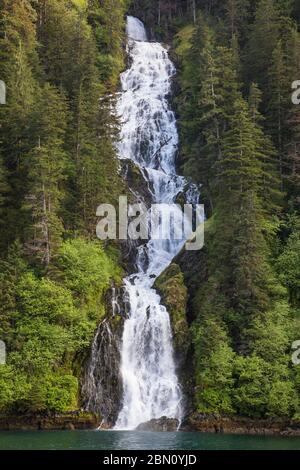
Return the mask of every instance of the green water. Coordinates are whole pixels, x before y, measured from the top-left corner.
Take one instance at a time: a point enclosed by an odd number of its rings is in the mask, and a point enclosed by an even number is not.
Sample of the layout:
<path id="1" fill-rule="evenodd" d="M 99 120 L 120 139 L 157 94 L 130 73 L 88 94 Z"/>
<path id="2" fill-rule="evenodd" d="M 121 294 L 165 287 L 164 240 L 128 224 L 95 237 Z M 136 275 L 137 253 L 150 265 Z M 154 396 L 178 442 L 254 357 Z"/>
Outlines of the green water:
<path id="1" fill-rule="evenodd" d="M 284 437 L 240 436 L 205 434 L 195 432 L 189 433 L 184 432 L 170 433 L 132 432 L 100 431 L 38 431 L 36 432 L 0 432 L 0 449 L 3 450 L 63 450 L 158 450 L 300 450 L 300 438 Z"/>

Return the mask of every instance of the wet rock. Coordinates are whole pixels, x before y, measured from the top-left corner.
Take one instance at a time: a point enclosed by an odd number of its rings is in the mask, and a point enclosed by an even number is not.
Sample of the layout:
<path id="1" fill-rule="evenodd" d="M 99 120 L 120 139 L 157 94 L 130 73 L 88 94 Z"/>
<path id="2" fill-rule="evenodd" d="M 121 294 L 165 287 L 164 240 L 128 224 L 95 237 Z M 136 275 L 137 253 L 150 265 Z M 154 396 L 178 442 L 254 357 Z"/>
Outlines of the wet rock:
<path id="1" fill-rule="evenodd" d="M 142 170 L 133 161 L 128 159 L 125 159 L 120 161 L 122 168 L 122 174 L 123 178 L 127 181 L 129 187 L 132 193 L 132 198 L 134 203 L 140 202 L 144 202 L 148 207 L 152 201 L 152 195 L 145 181 L 145 175 L 142 174 Z"/>
<path id="2" fill-rule="evenodd" d="M 90 357 L 87 364 L 82 382 L 81 395 L 84 408 L 87 411 L 99 414 L 103 419 L 103 424 L 109 427 L 113 425 L 119 413 L 122 395 L 122 378 L 120 372 L 120 346 L 122 337 L 124 321 L 127 317 L 128 312 L 128 308 L 122 287 L 113 287 L 108 293 L 106 301 L 106 316 L 99 326 L 95 335 L 91 350 Z"/>
<path id="3" fill-rule="evenodd" d="M 127 183 L 129 190 L 128 199 L 128 203 L 131 204 L 143 203 L 148 208 L 150 207 L 152 200 L 152 195 L 141 169 L 131 160 L 127 159 L 120 160 L 121 170 L 121 174 Z M 132 273 L 137 271 L 136 261 L 138 248 L 146 241 L 142 240 L 133 240 L 129 238 L 126 240 L 120 240 L 119 245 L 122 255 L 122 265 L 127 273 Z"/>
<path id="4" fill-rule="evenodd" d="M 169 418 L 165 417 L 162 417 L 158 419 L 152 419 L 152 420 L 145 423 L 140 424 L 136 429 L 138 431 L 165 432 L 173 432 L 177 431 L 179 425 L 179 421 L 176 419 Z"/>
<path id="5" fill-rule="evenodd" d="M 124 240 L 119 241 L 119 245 L 121 252 L 121 264 L 125 272 L 129 274 L 133 273 L 137 270 L 136 263 L 136 257 L 138 248 L 140 245 L 140 241 L 138 240 L 132 240 L 128 238 L 128 240 Z"/>
<path id="6" fill-rule="evenodd" d="M 151 308 L 149 305 L 146 310 L 147 318 L 149 320 L 151 312 Z"/>

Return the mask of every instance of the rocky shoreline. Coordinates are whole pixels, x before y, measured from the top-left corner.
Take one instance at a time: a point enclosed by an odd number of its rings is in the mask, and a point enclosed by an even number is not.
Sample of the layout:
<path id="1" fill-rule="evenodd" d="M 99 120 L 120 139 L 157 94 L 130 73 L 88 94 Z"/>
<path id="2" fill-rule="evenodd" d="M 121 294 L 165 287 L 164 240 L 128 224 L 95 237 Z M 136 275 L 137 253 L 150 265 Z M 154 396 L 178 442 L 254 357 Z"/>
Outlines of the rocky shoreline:
<path id="1" fill-rule="evenodd" d="M 71 412 L 66 414 L 44 415 L 16 415 L 0 414 L 0 430 L 5 431 L 26 431 L 49 430 L 83 430 L 96 429 L 100 423 L 100 419 L 98 415 L 92 413 L 80 412 Z"/>
<path id="2" fill-rule="evenodd" d="M 229 434 L 242 435 L 283 436 L 300 436 L 300 421 L 296 421 L 285 419 L 272 418 L 266 419 L 252 419 L 244 417 L 233 416 L 223 417 L 194 413 L 187 418 L 182 424 L 181 431 L 196 431 L 204 433 Z"/>
<path id="3" fill-rule="evenodd" d="M 294 421 L 286 419 L 251 419 L 246 417 L 205 415 L 197 413 L 194 413 L 185 419 L 180 428 L 180 432 L 194 432 L 237 435 L 286 436 L 295 437 L 300 436 L 300 421 Z M 0 431 L 7 431 L 67 430 L 90 430 L 98 428 L 101 424 L 101 418 L 97 414 L 81 412 L 69 412 L 71 413 L 52 415 L 0 415 Z M 144 423 L 137 428 L 138 432 L 142 431 L 155 432 L 175 432 L 178 428 L 179 424 L 177 420 L 164 417 Z M 106 425 L 101 427 L 106 430 Z"/>

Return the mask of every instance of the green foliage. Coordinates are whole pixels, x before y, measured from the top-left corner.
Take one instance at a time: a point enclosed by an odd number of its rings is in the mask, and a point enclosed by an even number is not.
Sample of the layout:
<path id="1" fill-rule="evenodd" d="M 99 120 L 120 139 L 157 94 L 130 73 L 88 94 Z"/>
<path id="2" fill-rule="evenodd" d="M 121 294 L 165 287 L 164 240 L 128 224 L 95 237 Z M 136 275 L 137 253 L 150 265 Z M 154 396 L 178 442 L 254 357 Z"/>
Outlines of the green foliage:
<path id="1" fill-rule="evenodd" d="M 232 375 L 233 371 L 233 367 L 234 353 L 229 344 L 227 335 L 223 325 L 216 319 L 210 318 L 198 325 L 194 326 L 195 361 L 196 369 L 196 383 L 195 396 L 197 411 L 204 413 L 230 413 L 233 411 L 231 395 L 234 383 Z"/>
<path id="2" fill-rule="evenodd" d="M 283 284 L 288 288 L 290 296 L 291 302 L 296 305 L 299 305 L 300 299 L 300 231 L 295 231 L 297 232 L 291 234 L 282 252 L 277 261 L 277 267 L 280 279 Z"/>
<path id="3" fill-rule="evenodd" d="M 254 417 L 277 416 L 293 416 L 298 406 L 298 398 L 288 367 L 270 363 L 255 355 L 247 357 L 238 357 L 235 362 L 234 374 L 237 378 L 236 390 L 234 394 L 234 404 L 238 413 L 244 415 Z"/>
<path id="4" fill-rule="evenodd" d="M 0 411 L 7 409 L 13 406 L 13 404 L 26 398 L 30 390 L 30 386 L 28 382 L 25 374 L 20 372 L 15 369 L 10 365 L 0 365 Z"/>
<path id="5" fill-rule="evenodd" d="M 65 242 L 58 253 L 55 275 L 72 293 L 78 307 L 86 309 L 89 317 L 93 318 L 97 318 L 99 310 L 103 313 L 103 302 L 102 295 L 109 286 L 112 278 L 119 282 L 121 281 L 121 270 L 117 265 L 117 261 L 111 252 L 107 254 L 99 243 L 87 243 L 81 239 L 76 240 Z"/>
<path id="6" fill-rule="evenodd" d="M 119 74 L 123 67 L 124 63 L 124 56 L 122 48 L 122 44 L 124 37 L 124 15 L 130 2 L 127 0 L 104 0 L 101 2 L 90 0 L 88 7 L 88 20 L 93 29 L 97 44 L 98 52 L 98 65 L 101 75 L 102 80 L 107 82 L 114 87 L 118 84 L 119 78 Z"/>
<path id="7" fill-rule="evenodd" d="M 18 307 L 21 317 L 31 318 L 43 316 L 51 323 L 59 323 L 64 322 L 67 324 L 71 321 L 74 316 L 73 303 L 71 294 L 63 287 L 57 285 L 52 281 L 46 278 L 40 279 L 36 278 L 32 273 L 26 273 L 21 279 L 18 286 L 17 296 L 18 298 Z"/>
<path id="8" fill-rule="evenodd" d="M 292 313 L 288 304 L 286 301 L 279 301 L 273 307 L 273 309 L 255 318 L 252 323 L 249 333 L 251 335 L 254 353 L 265 360 L 271 362 L 281 362 L 288 364 L 289 360 L 288 352 L 293 338 L 293 329 L 294 325 L 292 319 Z"/>
<path id="9" fill-rule="evenodd" d="M 98 205 L 104 202 L 116 202 L 119 194 L 126 191 L 118 170 L 114 143 L 118 129 L 118 121 L 111 111 L 115 103 L 111 93 L 116 90 L 119 74 L 124 65 L 123 57 L 124 17 L 126 2 L 104 1 L 100 6 L 98 2 L 76 2 L 52 0 L 46 2 L 32 2 L 18 0 L 14 2 L 4 1 L 1 5 L 0 39 L 1 43 L 1 77 L 7 85 L 8 104 L 0 109 L 0 190 L 0 222 L 3 228 L 0 247 L 4 250 L 18 237 L 25 243 L 29 259 L 47 266 L 55 256 L 65 232 L 74 232 L 95 237 L 96 211 Z M 99 38 L 100 33 L 106 37 Z"/>
<path id="10" fill-rule="evenodd" d="M 6 313 L 12 312 L 8 318 L 14 323 L 2 323 L 7 335 L 11 337 L 8 347 L 8 364 L 0 368 L 0 408 L 21 409 L 35 412 L 42 411 L 67 411 L 77 407 L 78 393 L 78 381 L 73 372 L 73 361 L 77 354 L 84 354 L 91 342 L 95 330 L 101 318 L 105 313 L 105 302 L 104 295 L 111 282 L 120 280 L 120 271 L 112 256 L 108 256 L 99 243 L 87 242 L 83 238 L 62 243 L 58 252 L 56 263 L 50 270 L 51 278 L 38 276 L 20 261 L 19 273 L 5 280 L 12 298 L 7 304 Z M 8 264 L 6 268 L 7 273 L 19 265 L 12 259 L 13 265 Z"/>
<path id="11" fill-rule="evenodd" d="M 299 107 L 291 104 L 290 85 L 299 72 L 299 33 L 292 17 L 293 2 L 262 0 L 255 2 L 228 1 L 223 3 L 199 1 L 196 25 L 190 21 L 176 33 L 174 44 L 179 63 L 179 91 L 176 101 L 181 137 L 181 162 L 184 173 L 199 182 L 208 217 L 205 248 L 201 256 L 202 272 L 193 274 L 193 286 L 189 289 L 191 310 L 188 315 L 196 319 L 193 324 L 196 378 L 195 401 L 199 412 L 235 413 L 255 417 L 295 416 L 299 408 L 299 389 L 298 372 L 291 367 L 291 345 L 299 330 L 298 308 L 299 304 L 299 224 L 286 225 L 284 221 L 297 214 L 299 204 Z M 190 282 L 189 272 L 185 274 L 186 279 Z"/>
<path id="12" fill-rule="evenodd" d="M 289 416 L 293 416 L 295 412 L 299 405 L 299 397 L 296 392 L 293 382 L 283 377 L 282 380 L 274 381 L 271 386 L 268 397 L 268 416 L 275 417 L 279 416 L 282 417 Z"/>
<path id="13" fill-rule="evenodd" d="M 32 382 L 30 395 L 27 398 L 25 407 L 29 411 L 38 412 L 49 411 L 58 413 L 76 409 L 77 405 L 78 381 L 74 376 L 65 374 L 61 375 L 53 374 Z"/>
<path id="14" fill-rule="evenodd" d="M 262 359 L 256 356 L 249 357 L 239 357 L 235 362 L 235 369 L 234 371 L 238 378 L 237 383 L 237 390 L 235 396 L 235 405 L 238 413 L 248 416 L 263 417 L 266 411 L 267 396 L 269 389 L 269 376 L 268 364 Z"/>
<path id="15" fill-rule="evenodd" d="M 125 188 L 119 175 L 114 144 L 119 123 L 112 113 L 114 102 L 111 96 L 117 87 L 119 74 L 124 64 L 124 15 L 127 2 L 110 0 L 99 2 L 80 0 L 15 1 L 3 0 L 0 7 L 0 76 L 7 86 L 7 104 L 0 107 L 0 220 L 1 227 L 0 248 L 0 334 L 5 340 L 8 351 L 8 364 L 0 368 L 0 408 L 36 411 L 66 411 L 78 405 L 78 382 L 73 364 L 78 355 L 84 359 L 98 323 L 105 313 L 105 293 L 113 279 L 117 283 L 121 277 L 118 254 L 95 242 L 96 208 L 103 202 L 116 202 L 118 196 Z"/>

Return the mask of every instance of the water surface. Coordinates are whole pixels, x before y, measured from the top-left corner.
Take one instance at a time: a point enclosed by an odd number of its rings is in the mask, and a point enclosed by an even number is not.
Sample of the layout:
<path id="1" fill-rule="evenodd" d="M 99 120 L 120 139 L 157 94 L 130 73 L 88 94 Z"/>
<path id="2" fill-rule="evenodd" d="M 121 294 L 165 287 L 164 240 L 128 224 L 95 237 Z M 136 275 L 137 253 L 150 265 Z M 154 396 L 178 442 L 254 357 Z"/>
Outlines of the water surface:
<path id="1" fill-rule="evenodd" d="M 300 437 L 276 437 L 254 436 L 238 436 L 207 434 L 192 432 L 165 433 L 109 431 L 37 431 L 35 432 L 0 432 L 0 450 L 7 450 L 300 450 Z"/>

